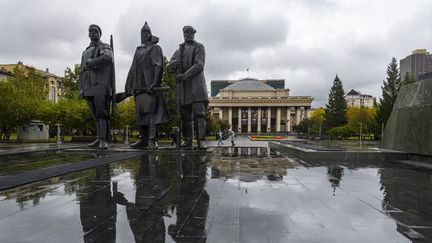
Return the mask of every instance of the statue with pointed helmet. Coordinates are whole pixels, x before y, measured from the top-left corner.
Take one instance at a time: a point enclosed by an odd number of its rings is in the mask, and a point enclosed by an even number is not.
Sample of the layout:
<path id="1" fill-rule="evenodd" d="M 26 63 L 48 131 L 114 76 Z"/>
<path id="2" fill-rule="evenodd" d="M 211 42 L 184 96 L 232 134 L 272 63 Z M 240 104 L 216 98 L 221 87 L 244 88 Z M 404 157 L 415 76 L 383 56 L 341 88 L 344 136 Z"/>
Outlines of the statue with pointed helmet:
<path id="1" fill-rule="evenodd" d="M 161 47 L 157 44 L 159 39 L 153 35 L 149 26 L 146 21 L 144 25 L 141 29 L 141 45 L 136 48 L 132 64 L 128 73 L 125 88 L 126 95 L 133 95 L 135 98 L 135 110 L 136 124 L 140 133 L 140 138 L 136 143 L 131 144 L 131 148 L 157 149 L 157 129 L 160 124 L 169 123 L 169 118 L 165 101 L 162 93 L 158 90 L 161 86 L 163 67 L 163 56 Z"/>

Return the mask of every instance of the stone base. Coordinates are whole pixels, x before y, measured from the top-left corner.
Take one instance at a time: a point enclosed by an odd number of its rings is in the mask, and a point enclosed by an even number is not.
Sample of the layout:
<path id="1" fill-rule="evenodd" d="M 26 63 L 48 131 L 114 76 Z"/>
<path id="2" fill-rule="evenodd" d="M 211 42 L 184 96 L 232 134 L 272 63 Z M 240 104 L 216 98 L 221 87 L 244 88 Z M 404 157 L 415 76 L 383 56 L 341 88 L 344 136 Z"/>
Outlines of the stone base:
<path id="1" fill-rule="evenodd" d="M 432 154 L 432 79 L 426 79 L 410 84 L 402 86 L 400 90 L 392 111 L 386 126 L 382 143 L 382 148 L 402 151 L 410 153 L 431 156 Z"/>

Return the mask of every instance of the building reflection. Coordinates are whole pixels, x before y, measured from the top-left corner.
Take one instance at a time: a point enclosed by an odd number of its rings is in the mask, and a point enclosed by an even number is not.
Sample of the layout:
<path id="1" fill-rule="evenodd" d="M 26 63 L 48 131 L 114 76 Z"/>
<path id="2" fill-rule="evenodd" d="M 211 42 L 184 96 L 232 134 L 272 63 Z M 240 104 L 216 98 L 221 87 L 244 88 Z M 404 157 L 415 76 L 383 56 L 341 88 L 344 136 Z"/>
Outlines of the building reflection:
<path id="1" fill-rule="evenodd" d="M 183 153 L 180 158 L 181 160 L 181 180 L 176 209 L 176 214 L 177 218 L 176 223 L 169 226 L 168 231 L 172 238 L 177 242 L 206 242 L 206 221 L 209 203 L 209 196 L 205 189 L 206 183 L 206 171 L 207 173 L 206 155 L 194 155 Z"/>
<path id="2" fill-rule="evenodd" d="M 384 197 L 382 204 L 382 209 L 397 221 L 397 231 L 408 238 L 413 242 L 429 242 L 432 237 L 432 213 L 431 209 L 432 201 L 432 190 L 431 175 L 430 171 L 423 171 L 410 168 L 384 168 L 379 170 L 381 186 Z"/>
<path id="3" fill-rule="evenodd" d="M 116 236 L 116 213 L 117 209 L 116 204 L 111 192 L 111 186 L 109 165 L 96 167 L 96 174 L 95 179 L 86 186 L 80 189 L 77 194 L 80 205 L 80 218 L 84 233 L 84 242 L 115 242 Z"/>

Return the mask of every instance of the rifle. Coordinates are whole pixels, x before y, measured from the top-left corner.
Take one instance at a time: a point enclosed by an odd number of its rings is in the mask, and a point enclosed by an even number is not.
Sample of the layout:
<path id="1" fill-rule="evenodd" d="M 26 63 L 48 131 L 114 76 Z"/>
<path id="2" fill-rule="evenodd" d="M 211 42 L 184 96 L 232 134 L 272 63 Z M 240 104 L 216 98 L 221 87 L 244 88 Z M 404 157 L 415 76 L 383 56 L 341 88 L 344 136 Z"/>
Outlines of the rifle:
<path id="1" fill-rule="evenodd" d="M 134 93 L 136 94 L 143 93 L 158 92 L 162 92 L 170 90 L 170 87 L 166 86 L 161 86 L 163 87 L 153 87 L 153 89 L 147 88 L 134 89 L 134 91 L 138 91 Z M 123 100 L 132 95 L 133 94 L 126 94 L 126 92 L 120 92 L 122 93 L 117 93 L 115 96 L 115 102 L 118 103 L 122 102 Z"/>
<path id="2" fill-rule="evenodd" d="M 114 116 L 115 116 L 116 112 L 116 91 L 115 78 L 115 74 L 114 55 L 114 50 L 113 39 L 113 35 L 110 35 L 110 46 L 112 50 L 113 55 L 112 57 L 111 80 L 111 86 L 112 90 L 111 103 L 112 108 L 111 111 L 111 115 Z"/>
<path id="3" fill-rule="evenodd" d="M 176 82 L 176 110 L 178 122 L 177 136 L 176 147 L 179 150 L 181 147 L 180 143 L 181 141 L 181 131 L 182 127 L 181 116 L 181 106 L 180 108 L 181 102 L 180 98 L 181 99 L 180 95 L 182 86 L 181 86 L 179 81 L 177 79 Z M 182 44 L 179 45 L 180 57 L 180 61 L 179 59 L 180 64 L 180 68 L 177 67 L 176 70 L 176 74 L 183 74 L 183 67 L 182 58 L 184 50 L 184 45 Z"/>

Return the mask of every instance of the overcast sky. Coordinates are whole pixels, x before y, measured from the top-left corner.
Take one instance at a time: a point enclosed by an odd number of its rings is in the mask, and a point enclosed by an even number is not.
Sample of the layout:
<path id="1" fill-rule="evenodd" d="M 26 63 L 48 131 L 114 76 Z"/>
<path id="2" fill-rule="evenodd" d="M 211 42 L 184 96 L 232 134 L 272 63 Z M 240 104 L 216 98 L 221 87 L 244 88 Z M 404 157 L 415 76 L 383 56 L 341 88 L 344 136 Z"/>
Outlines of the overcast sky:
<path id="1" fill-rule="evenodd" d="M 136 47 L 140 44 L 140 30 L 146 20 L 153 32 L 158 37 L 165 56 L 170 58 L 182 40 L 182 26 L 191 25 L 197 29 L 196 40 L 204 44 L 207 54 L 205 72 L 209 90 L 211 79 L 237 79 L 249 76 L 245 69 L 250 68 L 249 75 L 260 79 L 285 79 L 285 86 L 291 90 L 290 95 L 315 96 L 314 107 L 322 106 L 327 102 L 329 90 L 336 74 L 341 78 L 346 93 L 352 89 L 379 97 L 381 93 L 382 80 L 386 78 L 386 67 L 393 56 L 399 60 L 410 54 L 416 48 L 426 48 L 432 50 L 432 0 L 415 0 L 411 1 L 395 0 L 228 0 L 178 0 L 174 1 L 160 0 L 107 0 L 101 1 L 69 0 L 0 0 L 1 13 L 0 18 L 0 63 L 16 63 L 19 59 L 25 64 L 41 69 L 49 68 L 52 73 L 62 76 L 65 68 L 80 62 L 81 54 L 88 44 L 88 24 L 96 23 L 102 28 L 102 41 L 109 42 L 110 33 L 114 36 L 117 83 L 118 92 L 124 90 L 125 79 Z"/>

